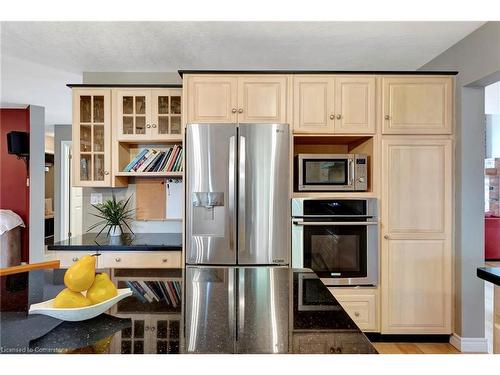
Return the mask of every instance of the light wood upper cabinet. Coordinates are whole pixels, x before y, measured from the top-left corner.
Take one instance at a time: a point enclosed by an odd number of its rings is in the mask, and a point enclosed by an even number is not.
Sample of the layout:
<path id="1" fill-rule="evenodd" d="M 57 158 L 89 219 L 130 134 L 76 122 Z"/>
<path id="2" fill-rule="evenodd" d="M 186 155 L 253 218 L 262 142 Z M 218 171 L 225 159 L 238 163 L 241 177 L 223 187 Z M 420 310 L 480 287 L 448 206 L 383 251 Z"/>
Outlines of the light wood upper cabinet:
<path id="1" fill-rule="evenodd" d="M 287 76 L 282 76 L 265 75 L 261 76 L 247 76 L 238 78 L 238 122 L 243 123 L 282 123 L 286 122 L 287 99 Z"/>
<path id="2" fill-rule="evenodd" d="M 375 103 L 375 92 L 376 82 L 375 77 L 344 76 L 346 77 L 335 77 L 335 121 L 334 132 L 338 134 L 349 134 L 358 133 L 371 134 L 375 132 L 375 120 L 376 116 Z"/>
<path id="3" fill-rule="evenodd" d="M 375 132 L 375 104 L 376 100 L 375 95 L 376 81 L 374 76 L 295 75 L 294 80 L 294 105 L 293 109 L 294 117 L 294 133 L 372 134 Z"/>
<path id="4" fill-rule="evenodd" d="M 305 76 L 295 75 L 293 85 L 293 110 L 294 122 L 293 129 L 294 133 L 333 133 L 334 129 L 334 82 L 332 76 L 322 75 L 303 75 Z"/>
<path id="5" fill-rule="evenodd" d="M 237 122 L 237 109 L 238 101 L 237 97 L 238 93 L 237 87 L 238 81 L 237 77 L 221 75 L 200 75 L 198 76 L 189 76 L 183 81 L 187 82 L 187 114 L 186 118 L 188 123 L 233 123 Z"/>
<path id="6" fill-rule="evenodd" d="M 111 187 L 111 89 L 73 89 L 73 122 L 72 126 L 74 143 L 72 156 L 74 173 L 73 174 L 73 186 L 88 187 L 86 186 L 99 187 Z"/>
<path id="7" fill-rule="evenodd" d="M 400 77 L 383 77 L 382 82 L 383 134 L 451 134 L 453 113 L 452 98 L 453 79 L 449 77 L 432 77 L 410 76 Z"/>
<path id="8" fill-rule="evenodd" d="M 286 122 L 287 108 L 287 77 L 283 75 L 278 76 L 270 75 L 248 75 L 238 76 L 216 75 L 200 75 L 186 77 L 187 84 L 187 114 L 186 118 L 188 123 L 279 123 Z"/>
<path id="9" fill-rule="evenodd" d="M 382 333 L 387 334 L 436 333 L 447 334 L 451 333 L 451 298 L 452 294 L 451 281 L 451 255 L 449 242 L 445 240 L 434 240 L 407 239 L 385 241 L 382 252 Z"/>
<path id="10" fill-rule="evenodd" d="M 182 133 L 181 118 L 181 99 L 182 89 L 125 89 L 113 90 L 113 94 L 114 122 L 118 141 L 158 141 L 175 139 L 179 139 Z"/>
<path id="11" fill-rule="evenodd" d="M 451 246 L 452 195 L 452 148 L 450 139 L 412 136 L 403 136 L 382 140 L 382 205 L 381 300 L 382 333 L 404 334 L 409 333 L 440 333 L 447 334 L 451 332 L 451 281 L 452 277 L 451 266 L 452 255 Z"/>

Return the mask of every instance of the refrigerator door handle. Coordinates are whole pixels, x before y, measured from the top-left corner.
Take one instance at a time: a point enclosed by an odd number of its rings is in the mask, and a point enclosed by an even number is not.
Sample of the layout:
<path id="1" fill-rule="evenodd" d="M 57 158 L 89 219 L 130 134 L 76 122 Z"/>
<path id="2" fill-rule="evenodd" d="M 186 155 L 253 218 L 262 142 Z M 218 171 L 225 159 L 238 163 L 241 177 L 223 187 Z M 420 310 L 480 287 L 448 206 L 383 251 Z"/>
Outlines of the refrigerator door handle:
<path id="1" fill-rule="evenodd" d="M 238 243 L 239 241 L 238 252 L 240 253 L 245 251 L 245 236 L 246 226 L 245 222 L 246 220 L 245 211 L 246 207 L 245 194 L 245 159 L 246 155 L 245 138 L 244 136 L 239 136 L 239 145 L 238 150 L 239 154 L 238 163 L 239 163 L 238 170 L 239 177 L 238 186 L 239 191 L 238 210 Z"/>
<path id="2" fill-rule="evenodd" d="M 229 181 L 228 193 L 229 195 L 228 199 L 229 217 L 229 246 L 231 251 L 235 250 L 236 227 L 235 222 L 235 187 L 236 181 L 235 176 L 236 172 L 235 167 L 236 152 L 235 145 L 235 136 L 231 136 L 229 140 L 229 175 L 228 173 Z"/>

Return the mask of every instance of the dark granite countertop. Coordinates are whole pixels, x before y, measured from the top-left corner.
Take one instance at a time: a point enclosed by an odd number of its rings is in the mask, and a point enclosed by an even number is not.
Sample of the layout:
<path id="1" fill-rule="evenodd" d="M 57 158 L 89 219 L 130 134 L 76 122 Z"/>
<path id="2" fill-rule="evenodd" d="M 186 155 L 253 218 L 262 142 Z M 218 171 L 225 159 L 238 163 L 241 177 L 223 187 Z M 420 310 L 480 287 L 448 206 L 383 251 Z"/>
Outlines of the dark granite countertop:
<path id="1" fill-rule="evenodd" d="M 41 270 L 1 277 L 0 353 L 157 353 L 161 354 L 188 353 L 376 353 L 375 349 L 316 275 L 311 270 L 265 267 L 243 268 L 216 267 L 212 268 L 193 267 L 184 269 L 111 269 L 112 278 L 119 288 L 136 287 L 135 294 L 121 301 L 106 313 L 92 319 L 80 322 L 65 322 L 42 315 L 26 315 L 31 304 L 51 299 L 64 288 L 63 279 L 65 270 Z M 148 286 L 152 301 L 143 296 L 137 285 Z"/>
<path id="2" fill-rule="evenodd" d="M 498 286 L 500 286 L 500 267 L 478 267 L 477 270 L 477 276 L 482 279 L 490 282 Z"/>
<path id="3" fill-rule="evenodd" d="M 96 233 L 86 233 L 80 236 L 76 236 L 66 240 L 60 241 L 48 246 L 48 250 L 67 251 L 94 251 L 98 252 L 107 251 L 182 251 L 182 233 L 138 233 L 134 234 L 126 233 L 118 237 L 110 237 L 103 234 L 96 237 Z"/>

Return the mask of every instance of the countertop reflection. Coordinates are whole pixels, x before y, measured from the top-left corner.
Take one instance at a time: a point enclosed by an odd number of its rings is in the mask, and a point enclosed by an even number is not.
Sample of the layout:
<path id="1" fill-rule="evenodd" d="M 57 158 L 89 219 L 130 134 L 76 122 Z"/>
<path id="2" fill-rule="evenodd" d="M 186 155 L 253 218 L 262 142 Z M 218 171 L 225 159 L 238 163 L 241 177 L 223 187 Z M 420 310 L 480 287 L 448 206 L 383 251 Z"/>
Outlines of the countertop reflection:
<path id="1" fill-rule="evenodd" d="M 134 291 L 133 295 L 121 301 L 105 314 L 84 322 L 64 322 L 43 315 L 26 315 L 30 305 L 52 298 L 64 288 L 63 277 L 65 270 L 43 270 L 2 277 L 1 326 L 0 353 L 112 353 L 132 354 L 223 353 L 376 353 L 375 349 L 315 274 L 311 270 L 264 267 L 217 267 L 211 268 L 189 267 L 185 269 L 109 269 L 110 275 L 119 288 L 129 287 Z"/>

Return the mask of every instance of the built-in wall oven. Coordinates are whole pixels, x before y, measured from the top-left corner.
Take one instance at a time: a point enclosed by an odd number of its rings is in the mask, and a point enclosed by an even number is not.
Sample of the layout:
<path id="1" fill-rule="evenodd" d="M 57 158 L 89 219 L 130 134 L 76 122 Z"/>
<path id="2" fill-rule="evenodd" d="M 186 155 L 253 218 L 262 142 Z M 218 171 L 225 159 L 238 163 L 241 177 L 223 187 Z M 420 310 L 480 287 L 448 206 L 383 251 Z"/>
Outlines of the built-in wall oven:
<path id="1" fill-rule="evenodd" d="M 326 285 L 378 285 L 378 231 L 377 200 L 373 198 L 367 199 L 319 199 L 297 198 L 292 200 L 292 266 L 299 268 L 310 268 L 319 276 Z"/>

